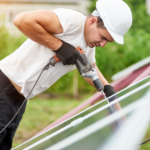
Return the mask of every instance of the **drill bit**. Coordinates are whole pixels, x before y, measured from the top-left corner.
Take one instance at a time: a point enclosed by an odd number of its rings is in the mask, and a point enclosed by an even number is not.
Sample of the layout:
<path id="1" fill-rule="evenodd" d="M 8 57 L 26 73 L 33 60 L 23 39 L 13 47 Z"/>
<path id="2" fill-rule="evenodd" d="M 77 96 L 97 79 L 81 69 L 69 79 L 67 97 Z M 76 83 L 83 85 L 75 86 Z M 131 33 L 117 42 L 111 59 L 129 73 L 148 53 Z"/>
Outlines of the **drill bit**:
<path id="1" fill-rule="evenodd" d="M 116 111 L 116 107 L 115 109 L 113 104 L 113 106 L 111 106 L 109 101 L 103 91 L 104 90 L 101 91 L 104 97 L 107 101 L 108 105 L 109 103 L 109 107 L 110 107 L 112 112 L 115 112 Z"/>

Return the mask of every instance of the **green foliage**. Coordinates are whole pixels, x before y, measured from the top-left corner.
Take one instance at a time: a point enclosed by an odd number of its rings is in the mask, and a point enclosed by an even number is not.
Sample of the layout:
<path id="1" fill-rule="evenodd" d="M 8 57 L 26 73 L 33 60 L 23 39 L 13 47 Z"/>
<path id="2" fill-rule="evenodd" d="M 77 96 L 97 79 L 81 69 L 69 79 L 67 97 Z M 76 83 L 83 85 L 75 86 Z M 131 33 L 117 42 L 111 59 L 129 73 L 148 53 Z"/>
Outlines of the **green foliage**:
<path id="1" fill-rule="evenodd" d="M 6 50 L 8 46 L 8 42 L 10 42 L 8 40 L 9 36 L 7 32 L 4 27 L 1 27 L 0 30 L 0 40 L 1 38 L 0 47 L 0 60 L 6 56 L 7 56 L 8 52 L 7 50 Z"/>
<path id="2" fill-rule="evenodd" d="M 127 5 L 128 3 L 132 11 L 133 19 L 133 23 L 131 29 L 130 33 L 131 32 L 134 33 L 138 31 L 136 30 L 144 30 L 145 32 L 149 32 L 150 34 L 150 27 L 149 29 L 150 21 L 150 15 L 149 17 L 146 11 L 145 0 L 125 0 L 126 3 L 127 1 Z"/>
<path id="3" fill-rule="evenodd" d="M 97 48 L 96 53 L 96 55 L 97 65 L 106 78 L 110 81 L 110 77 L 114 74 L 135 63 L 149 56 L 150 54 L 150 43 L 148 39 L 150 39 L 150 37 L 149 33 L 145 33 L 144 31 L 140 30 L 133 35 L 135 36 L 132 36 L 131 32 L 128 32 L 125 37 L 125 43 L 128 43 L 123 45 L 119 45 L 116 43 L 109 43 L 103 48 Z"/>
<path id="4" fill-rule="evenodd" d="M 49 125 L 68 112 L 83 102 L 83 100 L 79 101 L 78 101 L 75 99 L 70 99 L 62 97 L 55 99 L 47 100 L 49 99 L 40 98 L 36 98 L 36 97 L 29 101 L 28 101 L 25 113 L 23 116 L 23 118 L 18 128 L 13 141 L 13 145 L 12 148 L 16 147 L 17 146 L 31 138 L 47 126 Z M 62 108 L 63 106 L 63 110 Z"/>
<path id="5" fill-rule="evenodd" d="M 15 51 L 27 38 L 26 37 L 22 35 L 19 37 L 14 37 L 10 36 L 6 28 L 4 27 L 0 27 L 0 41 L 1 39 L 0 46 L 0 60 L 4 58 L 8 55 Z"/>
<path id="6" fill-rule="evenodd" d="M 96 9 L 96 1 L 98 0 L 90 0 L 90 3 L 88 7 L 87 8 L 90 14 L 91 13 Z"/>

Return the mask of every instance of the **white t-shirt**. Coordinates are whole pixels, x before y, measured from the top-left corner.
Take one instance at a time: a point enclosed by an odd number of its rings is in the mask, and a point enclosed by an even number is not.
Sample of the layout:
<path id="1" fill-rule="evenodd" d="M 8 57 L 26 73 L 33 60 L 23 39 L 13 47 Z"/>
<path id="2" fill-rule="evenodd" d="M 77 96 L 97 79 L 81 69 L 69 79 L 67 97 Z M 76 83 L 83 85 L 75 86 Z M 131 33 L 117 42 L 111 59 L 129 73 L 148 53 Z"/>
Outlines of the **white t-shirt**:
<path id="1" fill-rule="evenodd" d="M 7 57 L 0 61 L 0 68 L 6 76 L 12 80 L 13 82 L 22 87 L 21 93 L 26 97 L 27 97 L 34 84 L 43 68 L 48 62 L 51 57 L 55 55 L 55 53 L 50 49 L 29 39 L 27 39 L 17 50 Z M 52 11 L 58 16 L 58 17 L 63 28 L 63 33 L 61 34 L 55 34 L 56 37 L 68 43 L 77 48 L 77 47 L 81 47 L 84 51 L 88 58 L 91 63 L 95 63 L 95 48 L 91 48 L 87 46 L 86 45 L 84 37 L 84 27 L 86 19 L 86 16 L 78 12 L 68 9 L 59 8 Z M 29 99 L 42 92 L 49 88 L 52 85 L 61 77 L 67 73 L 75 69 L 77 67 L 74 65 L 63 65 L 62 62 L 58 62 L 55 66 L 49 66 L 48 70 L 44 71 L 36 86 L 30 96 Z"/>

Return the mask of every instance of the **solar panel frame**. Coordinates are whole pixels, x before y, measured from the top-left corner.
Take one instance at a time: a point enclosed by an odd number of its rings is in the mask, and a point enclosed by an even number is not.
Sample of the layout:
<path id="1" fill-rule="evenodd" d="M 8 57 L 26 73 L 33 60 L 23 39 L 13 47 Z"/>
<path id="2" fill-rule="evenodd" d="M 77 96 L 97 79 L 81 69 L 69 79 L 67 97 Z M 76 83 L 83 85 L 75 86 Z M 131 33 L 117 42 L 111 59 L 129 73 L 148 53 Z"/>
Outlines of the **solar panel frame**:
<path id="1" fill-rule="evenodd" d="M 85 112 L 90 109 L 96 106 L 99 106 L 97 105 L 104 103 L 102 102 L 106 102 L 106 100 L 104 100 L 98 103 L 93 106 L 90 107 L 85 110 L 70 118 L 60 124 L 53 128 L 45 132 L 43 133 L 45 133 L 59 126 L 65 122 L 66 122 L 78 116 L 84 112 Z M 135 85 L 139 84 L 141 82 L 150 78 L 150 76 L 147 77 L 140 81 L 135 84 L 132 85 L 117 93 L 118 94 L 124 91 L 129 88 L 131 88 Z M 41 135 L 43 134 L 41 134 L 35 137 L 30 140 L 29 140 L 26 142 L 22 144 L 15 148 L 13 149 L 18 149 L 18 150 L 22 147 L 21 146 L 29 142 L 30 141 L 31 141 Z M 112 104 L 113 104 L 117 101 L 115 99 L 115 102 L 114 100 Z M 107 106 L 110 105 L 109 103 Z"/>
<path id="2" fill-rule="evenodd" d="M 106 125 L 112 123 L 112 121 L 116 120 L 120 118 L 122 113 L 121 113 L 118 111 L 99 121 L 98 121 L 90 126 L 78 132 L 55 144 L 44 150 L 48 150 L 61 149 L 59 148 L 63 149 L 72 144 L 76 142 L 89 135 L 93 132 L 95 132 L 102 128 Z M 149 89 L 149 94 L 146 95 L 146 98 L 141 98 L 137 101 L 127 106 L 121 110 L 125 114 L 127 114 L 134 110 L 136 110 L 140 109 L 145 110 L 145 107 L 143 106 L 148 106 L 150 105 L 150 101 L 148 100 L 150 96 L 150 91 Z M 110 144 L 105 143 L 106 147 L 105 149 L 103 146 L 103 148 L 99 150 L 105 150 L 112 149 L 112 146 L 106 146 Z M 118 150 L 120 149 L 115 149 L 116 147 L 112 150 Z M 114 143 L 116 144 L 115 147 L 118 143 L 118 142 Z M 149 116 L 147 118 L 150 118 L 150 114 Z M 150 121 L 148 119 L 146 120 Z M 113 138 L 115 136 L 114 134 Z M 29 149 L 24 149 L 27 150 Z M 148 107 L 147 109 L 149 109 Z M 131 150 L 133 150 L 132 148 Z M 122 138 L 121 139 L 122 141 Z"/>

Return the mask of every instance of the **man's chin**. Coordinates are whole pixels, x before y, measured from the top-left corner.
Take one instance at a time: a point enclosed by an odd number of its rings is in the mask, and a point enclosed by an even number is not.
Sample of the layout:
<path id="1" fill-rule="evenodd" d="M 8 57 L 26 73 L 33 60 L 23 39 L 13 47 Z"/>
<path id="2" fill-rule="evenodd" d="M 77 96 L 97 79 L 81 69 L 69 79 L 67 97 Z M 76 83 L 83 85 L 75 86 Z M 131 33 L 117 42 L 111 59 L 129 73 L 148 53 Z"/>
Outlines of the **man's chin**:
<path id="1" fill-rule="evenodd" d="M 96 47 L 92 44 L 86 44 L 86 46 L 89 46 L 91 48 Z"/>
<path id="2" fill-rule="evenodd" d="M 94 48 L 96 46 L 89 46 L 90 48 Z"/>
<path id="3" fill-rule="evenodd" d="M 93 45 L 87 45 L 91 48 L 96 47 Z"/>

